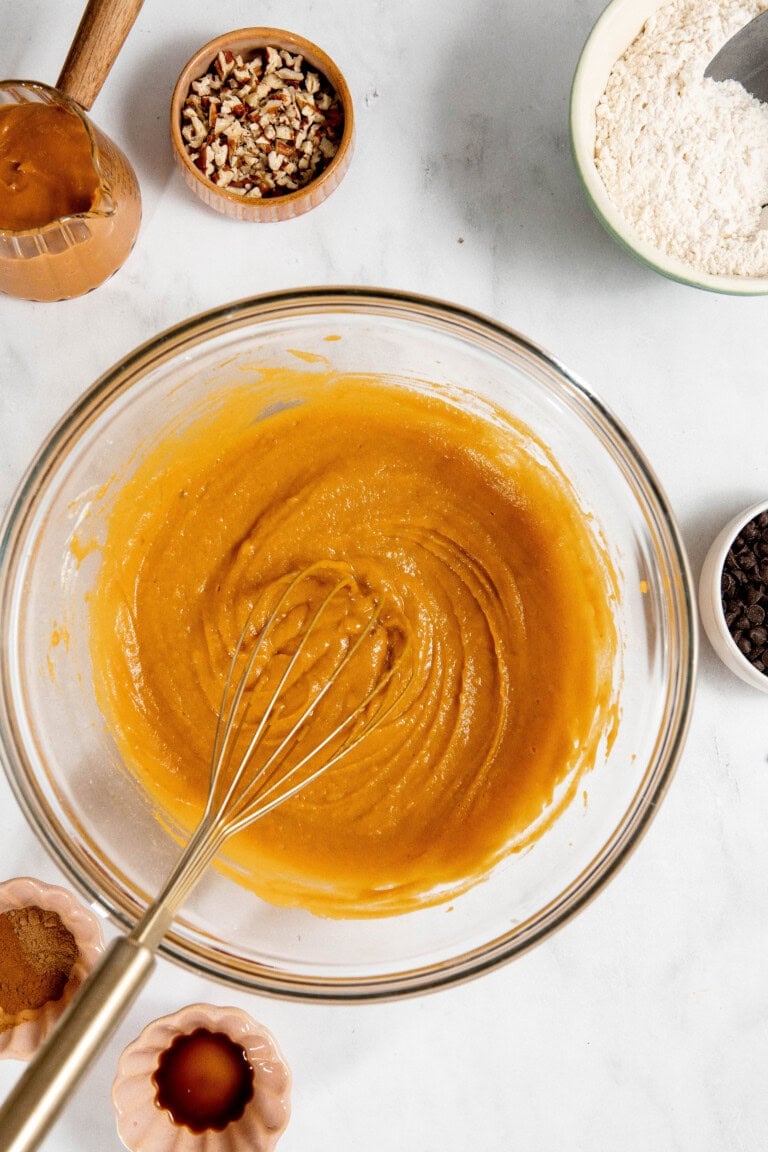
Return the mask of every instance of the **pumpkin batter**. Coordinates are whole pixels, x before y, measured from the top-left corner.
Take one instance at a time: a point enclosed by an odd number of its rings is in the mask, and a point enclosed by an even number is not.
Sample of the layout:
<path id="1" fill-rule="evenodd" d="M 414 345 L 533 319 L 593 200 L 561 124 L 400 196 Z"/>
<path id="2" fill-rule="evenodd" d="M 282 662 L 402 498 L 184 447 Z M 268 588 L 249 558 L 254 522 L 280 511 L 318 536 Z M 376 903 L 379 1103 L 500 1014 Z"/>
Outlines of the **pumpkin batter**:
<path id="1" fill-rule="evenodd" d="M 257 387 L 229 392 L 216 410 L 152 447 L 115 496 L 91 611 L 94 680 L 99 703 L 125 759 L 156 802 L 161 820 L 186 833 L 197 824 L 206 795 L 217 711 L 227 666 L 248 613 L 286 574 L 323 560 L 355 575 L 323 642 L 356 632 L 373 594 L 386 602 L 389 626 L 413 637 L 412 676 L 400 678 L 398 704 L 347 760 L 232 840 L 225 851 L 233 874 L 267 900 L 337 916 L 387 915 L 447 899 L 481 879 L 501 856 L 530 843 L 569 801 L 616 725 L 615 576 L 589 520 L 546 448 L 499 410 L 472 416 L 445 397 L 367 378 L 282 370 L 262 373 Z M 347 686 L 352 698 L 383 656 L 373 645 L 370 666 L 357 664 Z"/>

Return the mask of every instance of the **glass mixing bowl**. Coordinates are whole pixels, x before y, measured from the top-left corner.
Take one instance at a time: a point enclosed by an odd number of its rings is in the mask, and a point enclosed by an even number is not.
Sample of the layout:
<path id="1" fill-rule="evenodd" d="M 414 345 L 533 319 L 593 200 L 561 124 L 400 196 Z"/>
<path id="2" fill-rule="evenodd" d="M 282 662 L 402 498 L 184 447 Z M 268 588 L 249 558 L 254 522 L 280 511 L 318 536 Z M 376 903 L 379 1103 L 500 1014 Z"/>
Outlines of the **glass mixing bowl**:
<path id="1" fill-rule="evenodd" d="M 452 305 L 393 292 L 322 288 L 249 299 L 191 319 L 138 348 L 94 385 L 56 427 L 35 458 L 9 510 L 0 543 L 0 739 L 7 777 L 30 823 L 72 882 L 124 928 L 133 924 L 158 890 L 178 856 L 178 843 L 120 760 L 94 701 L 88 642 L 88 595 L 99 569 L 100 507 L 111 476 L 128 474 L 144 450 L 228 383 L 249 380 L 258 388 L 259 366 L 329 364 L 337 371 L 380 375 L 439 389 L 460 385 L 464 403 L 480 410 L 490 400 L 527 424 L 553 454 L 604 541 L 621 585 L 617 616 L 622 663 L 618 732 L 605 757 L 583 779 L 576 799 L 530 849 L 504 858 L 486 880 L 450 902 L 395 917 L 337 920 L 268 905 L 211 868 L 164 939 L 162 953 L 198 972 L 246 989 L 307 1000 L 364 1000 L 412 994 L 476 975 L 523 952 L 567 921 L 600 889 L 639 840 L 670 781 L 690 719 L 697 645 L 689 569 L 673 516 L 652 472 L 631 438 L 587 388 L 528 340 L 497 323 Z"/>

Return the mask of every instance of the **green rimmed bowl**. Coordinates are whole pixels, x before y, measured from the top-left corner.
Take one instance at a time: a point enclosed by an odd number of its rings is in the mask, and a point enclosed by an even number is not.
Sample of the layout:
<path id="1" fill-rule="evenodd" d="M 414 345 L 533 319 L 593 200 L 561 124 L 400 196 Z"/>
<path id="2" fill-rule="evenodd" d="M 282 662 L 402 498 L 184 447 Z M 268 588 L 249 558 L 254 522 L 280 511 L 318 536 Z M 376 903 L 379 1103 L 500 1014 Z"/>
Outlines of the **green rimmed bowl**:
<path id="1" fill-rule="evenodd" d="M 608 233 L 638 261 L 669 279 L 707 291 L 740 296 L 756 296 L 768 294 L 768 276 L 754 277 L 715 275 L 700 271 L 679 259 L 666 255 L 638 235 L 609 197 L 595 163 L 596 108 L 615 64 L 641 31 L 646 21 L 669 0 L 611 0 L 597 21 L 584 46 L 575 71 L 570 98 L 570 137 L 574 162 L 591 208 Z"/>

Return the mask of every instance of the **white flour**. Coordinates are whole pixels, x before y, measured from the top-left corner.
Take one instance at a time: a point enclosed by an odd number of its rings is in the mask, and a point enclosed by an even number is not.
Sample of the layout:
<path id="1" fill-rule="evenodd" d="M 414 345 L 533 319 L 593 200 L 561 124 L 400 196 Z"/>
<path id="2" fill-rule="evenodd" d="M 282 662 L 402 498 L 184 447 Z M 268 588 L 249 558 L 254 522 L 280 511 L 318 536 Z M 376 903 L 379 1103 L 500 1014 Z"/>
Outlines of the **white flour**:
<path id="1" fill-rule="evenodd" d="M 768 7 L 768 0 L 674 0 L 655 13 L 613 70 L 596 110 L 596 165 L 612 201 L 638 234 L 654 247 L 707 273 L 745 276 L 768 275 L 768 211 L 761 212 L 768 201 L 768 106 L 755 99 L 734 81 L 718 82 L 703 77 L 704 69 L 723 44 L 751 18 Z"/>

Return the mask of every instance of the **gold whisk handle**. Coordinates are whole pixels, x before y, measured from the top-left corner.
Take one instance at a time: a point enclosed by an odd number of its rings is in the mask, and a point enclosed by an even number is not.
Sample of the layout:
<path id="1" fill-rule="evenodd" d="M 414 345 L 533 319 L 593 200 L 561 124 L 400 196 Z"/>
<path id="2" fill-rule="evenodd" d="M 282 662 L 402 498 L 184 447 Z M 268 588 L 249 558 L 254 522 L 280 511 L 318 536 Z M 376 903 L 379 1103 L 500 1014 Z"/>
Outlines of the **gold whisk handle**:
<path id="1" fill-rule="evenodd" d="M 308 786 L 357 747 L 363 739 L 391 713 L 411 682 L 412 668 L 392 700 L 384 699 L 387 688 L 411 650 L 410 631 L 402 631 L 402 643 L 373 686 L 366 689 L 354 708 L 290 767 L 284 767 L 265 783 L 263 768 L 246 782 L 253 750 L 300 655 L 331 600 L 352 583 L 352 576 L 338 565 L 320 564 L 295 575 L 268 620 L 240 678 L 234 676 L 238 657 L 251 624 L 250 617 L 242 631 L 227 682 L 214 751 L 211 790 L 204 816 L 155 901 L 147 909 L 128 937 L 117 939 L 88 978 L 0 1110 L 0 1152 L 33 1152 L 82 1076 L 130 1007 L 154 966 L 154 954 L 176 913 L 229 836 L 248 826 Z M 318 607 L 310 614 L 298 644 L 246 752 L 228 779 L 225 769 L 243 722 L 242 706 L 248 712 L 248 679 L 264 638 L 270 636 L 287 595 L 305 580 L 330 568 L 333 578 Z M 290 731 L 265 762 L 271 769 L 296 734 L 300 732 L 344 669 L 379 626 L 384 606 L 374 599 L 368 621 L 345 650 L 325 684 L 304 707 Z M 382 706 L 369 716 L 367 709 L 377 699 Z M 232 706 L 225 703 L 232 688 Z M 318 767 L 312 762 L 323 754 Z M 347 730 L 361 720 L 357 730 Z"/>
<path id="2" fill-rule="evenodd" d="M 130 934 L 131 939 L 154 952 L 170 927 L 176 913 L 204 873 L 226 838 L 220 815 L 214 814 L 206 816 L 191 837 L 156 899 L 147 909 Z"/>
<path id="3" fill-rule="evenodd" d="M 219 822 L 213 818 L 204 821 L 190 840 L 159 896 L 147 910 L 129 936 L 117 938 L 85 981 L 48 1038 L 38 1051 L 0 1109 L 0 1152 L 34 1152 L 87 1069 L 100 1052 L 138 995 L 155 964 L 155 950 L 169 927 L 174 915 L 219 849 L 224 838 Z"/>
<path id="4" fill-rule="evenodd" d="M 154 967 L 155 959 L 152 950 L 129 938 L 121 938 L 115 940 L 68 1006 L 58 1023 L 12 1090 L 0 1109 L 0 1152 L 31 1152 L 36 1149 L 84 1073 L 102 1049 L 130 1007 Z"/>

